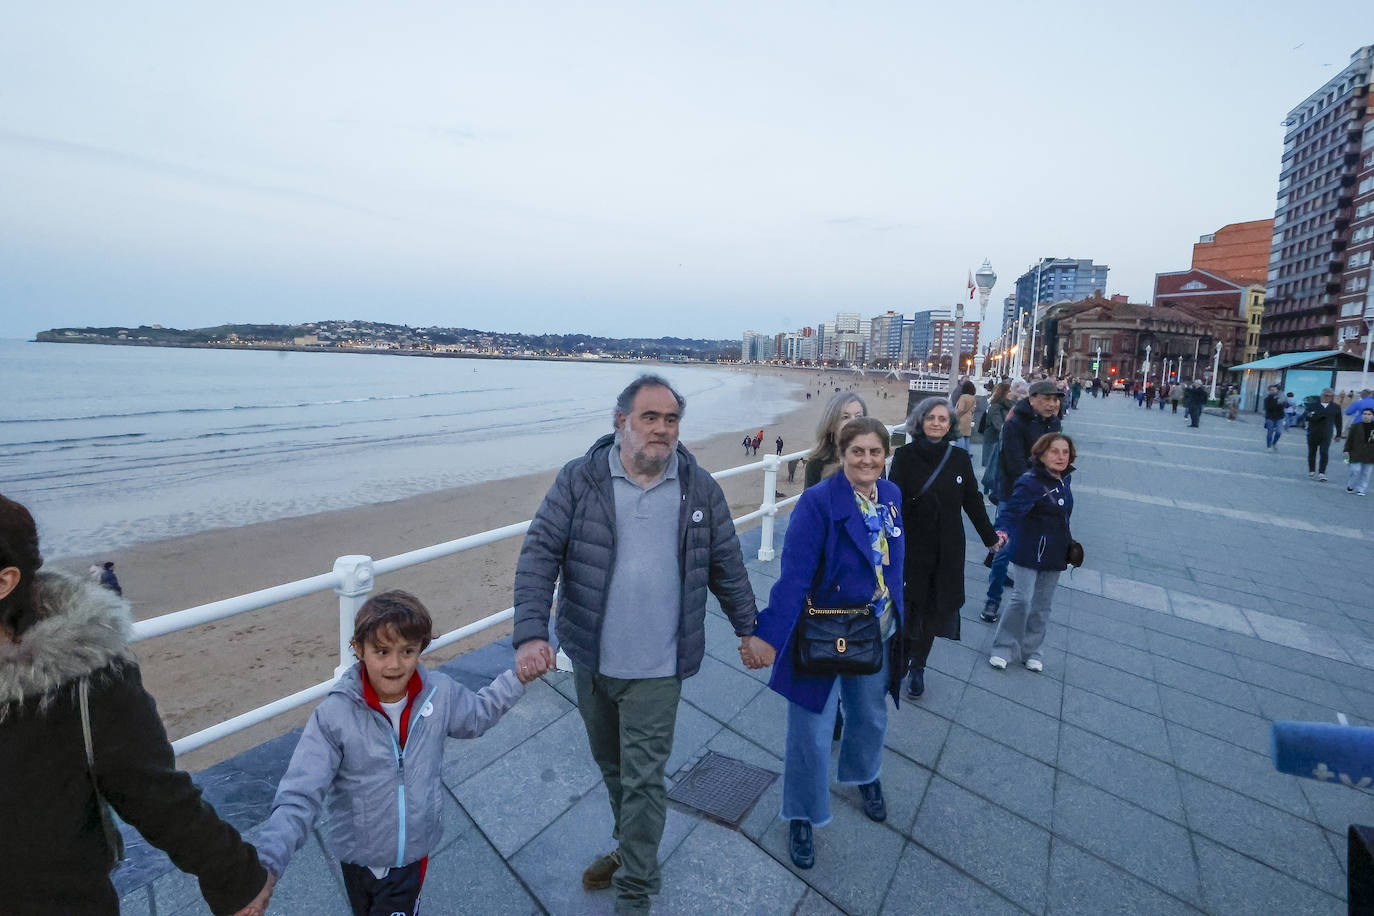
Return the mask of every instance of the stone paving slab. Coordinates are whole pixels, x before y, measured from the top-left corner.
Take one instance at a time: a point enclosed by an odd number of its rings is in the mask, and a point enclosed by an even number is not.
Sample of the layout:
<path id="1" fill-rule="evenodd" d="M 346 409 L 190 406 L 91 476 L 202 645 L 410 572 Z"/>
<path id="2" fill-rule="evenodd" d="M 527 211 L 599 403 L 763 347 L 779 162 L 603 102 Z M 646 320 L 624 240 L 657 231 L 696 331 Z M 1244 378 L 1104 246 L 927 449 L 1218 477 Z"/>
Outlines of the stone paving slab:
<path id="1" fill-rule="evenodd" d="M 671 804 L 663 845 L 664 889 L 657 908 L 664 913 L 1344 913 L 1344 831 L 1349 822 L 1374 823 L 1374 795 L 1277 774 L 1269 758 L 1269 726 L 1276 717 L 1374 723 L 1374 613 L 1351 558 L 1369 555 L 1371 504 L 1308 481 L 1298 447 L 1266 453 L 1258 423 L 1206 417 L 1200 434 L 1170 415 L 1087 398 L 1065 424 L 1080 446 L 1074 533 L 1088 545 L 1089 566 L 1061 579 L 1047 637 L 1046 672 L 994 671 L 985 663 L 992 629 L 979 619 L 986 573 L 971 528 L 961 642 L 938 640 L 926 671 L 926 697 L 890 711 L 883 773 L 891 816 L 881 826 L 864 819 L 853 787 L 832 787 L 833 824 L 817 831 L 817 867 L 798 871 L 788 860 L 777 780 L 734 830 Z M 428 913 L 610 913 L 613 896 L 580 888 L 580 869 L 612 845 L 609 805 L 586 743 L 569 674 L 554 674 L 539 684 L 481 740 L 450 742 L 443 771 L 445 839 L 432 858 L 425 898 Z M 743 669 L 732 628 L 711 600 L 703 671 L 684 685 L 670 780 L 708 749 L 781 773 L 786 704 L 765 687 L 768 673 Z M 295 743 L 294 732 L 196 775 L 208 798 L 252 839 Z M 126 914 L 205 913 L 194 884 L 127 828 L 131 853 L 115 876 Z M 279 886 L 272 913 L 345 913 L 339 870 L 313 835 Z M 510 665 L 509 641 L 498 641 L 443 666 L 472 687 Z M 758 530 L 742 535 L 752 582 L 763 602 L 779 563 L 757 561 Z"/>

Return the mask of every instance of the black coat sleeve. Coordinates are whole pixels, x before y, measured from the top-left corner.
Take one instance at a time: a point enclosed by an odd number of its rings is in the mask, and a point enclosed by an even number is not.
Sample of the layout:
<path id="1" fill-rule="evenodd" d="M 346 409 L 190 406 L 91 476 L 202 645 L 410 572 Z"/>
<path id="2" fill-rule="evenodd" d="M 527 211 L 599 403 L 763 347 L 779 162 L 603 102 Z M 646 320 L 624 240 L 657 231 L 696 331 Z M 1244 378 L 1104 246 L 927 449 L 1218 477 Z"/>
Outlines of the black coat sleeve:
<path id="1" fill-rule="evenodd" d="M 1018 417 L 1013 417 L 1004 424 L 1001 439 L 1001 451 L 1002 471 L 1012 482 L 1030 468 L 1030 444 L 1026 440 L 1026 424 Z"/>
<path id="2" fill-rule="evenodd" d="M 974 475 L 971 458 L 966 453 L 959 458 L 960 462 L 957 466 L 958 473 L 963 476 L 962 493 L 962 501 L 964 510 L 985 545 L 990 548 L 998 540 L 993 526 L 987 516 L 983 498 Z"/>
<path id="3" fill-rule="evenodd" d="M 214 914 L 232 914 L 250 903 L 263 888 L 268 876 L 254 848 L 216 814 L 186 773 L 176 768 L 174 754 L 157 713 L 155 703 L 143 687 L 138 666 L 131 663 L 120 666 L 113 678 L 100 677 L 91 683 L 90 706 L 96 779 L 101 792 L 121 818 L 137 829 L 153 845 L 163 850 L 180 870 L 198 877 L 202 894 Z"/>

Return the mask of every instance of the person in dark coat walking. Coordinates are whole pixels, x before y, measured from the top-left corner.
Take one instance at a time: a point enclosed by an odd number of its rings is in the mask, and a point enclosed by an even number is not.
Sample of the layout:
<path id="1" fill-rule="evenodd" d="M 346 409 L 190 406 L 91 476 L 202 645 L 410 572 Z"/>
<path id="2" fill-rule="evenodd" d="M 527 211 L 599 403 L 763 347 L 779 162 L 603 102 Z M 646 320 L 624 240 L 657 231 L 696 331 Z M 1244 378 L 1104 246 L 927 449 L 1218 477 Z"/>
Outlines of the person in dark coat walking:
<path id="1" fill-rule="evenodd" d="M 100 585 L 112 591 L 117 595 L 122 596 L 122 589 L 114 571 L 115 564 L 111 561 L 107 561 L 103 564 L 99 579 Z"/>
<path id="2" fill-rule="evenodd" d="M 1359 414 L 1360 419 L 1349 427 L 1344 450 L 1349 456 L 1350 463 L 1347 481 L 1347 492 L 1356 493 L 1360 496 L 1366 496 L 1374 468 L 1374 407 L 1364 407 Z"/>
<path id="3" fill-rule="evenodd" d="M 1189 425 L 1193 428 L 1199 427 L 1200 416 L 1207 399 L 1207 390 L 1201 379 L 1195 379 L 1194 384 L 1186 389 L 1183 394 L 1184 403 L 1190 421 Z"/>
<path id="4" fill-rule="evenodd" d="M 1016 402 L 1003 426 L 999 459 L 999 502 L 1009 498 L 1016 482 L 1032 465 L 1031 448 L 1043 434 L 1060 431 L 1061 425 L 1059 416 L 1063 393 L 1051 382 L 1043 380 L 1031 384 L 1027 398 Z M 988 622 L 997 622 L 1004 587 L 1014 583 L 1008 576 L 1009 554 L 1005 551 L 998 551 L 989 573 L 989 584 L 982 619 Z"/>
<path id="5" fill-rule="evenodd" d="M 888 477 L 902 492 L 902 510 L 908 547 L 905 555 L 904 582 L 905 607 L 904 632 L 910 675 L 906 696 L 915 700 L 924 694 L 924 668 L 936 636 L 957 641 L 960 637 L 960 609 L 964 602 L 965 537 L 962 514 L 966 514 L 986 546 L 1004 546 L 988 520 L 968 453 L 952 444 L 950 407 L 945 399 L 933 396 L 920 402 L 905 423 L 911 440 L 895 452 Z"/>
<path id="6" fill-rule="evenodd" d="M 1326 471 L 1328 463 L 1329 450 L 1333 437 L 1339 437 L 1342 430 L 1342 411 L 1333 401 L 1334 393 L 1333 389 L 1325 389 L 1321 394 L 1319 402 L 1307 411 L 1307 436 L 1308 476 L 1322 482 L 1327 481 Z M 1318 453 L 1320 458 L 1318 465 Z"/>
<path id="7" fill-rule="evenodd" d="M 129 645 L 133 617 L 127 601 L 87 579 L 43 570 L 35 521 L 25 507 L 0 495 L 0 806 L 5 825 L 0 833 L 0 910 L 7 916 L 116 916 L 121 906 L 109 874 L 117 858 L 118 836 L 105 804 L 171 858 L 174 866 L 199 878 L 199 888 L 212 913 L 262 916 L 273 886 L 254 848 L 216 814 L 186 773 L 176 769 L 174 754 Z M 83 735 L 83 704 L 90 724 L 90 765 Z"/>

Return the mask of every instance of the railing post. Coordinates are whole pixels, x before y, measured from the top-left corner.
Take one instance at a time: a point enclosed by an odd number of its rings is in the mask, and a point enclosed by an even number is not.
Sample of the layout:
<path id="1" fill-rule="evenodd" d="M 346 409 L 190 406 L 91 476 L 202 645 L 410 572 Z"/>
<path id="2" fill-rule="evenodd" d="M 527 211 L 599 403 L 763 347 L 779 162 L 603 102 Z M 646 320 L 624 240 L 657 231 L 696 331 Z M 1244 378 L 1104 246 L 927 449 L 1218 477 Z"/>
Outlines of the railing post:
<path id="1" fill-rule="evenodd" d="M 339 676 L 351 666 L 355 660 L 350 646 L 356 615 L 373 587 L 374 581 L 372 557 L 363 555 L 350 555 L 337 558 L 333 568 L 334 573 L 340 576 L 341 582 L 334 590 L 339 597 L 339 640 L 340 664 L 335 670 L 335 677 Z"/>
<path id="2" fill-rule="evenodd" d="M 773 546 L 774 528 L 774 520 L 777 513 L 776 502 L 776 489 L 779 460 L 777 455 L 769 454 L 764 457 L 764 498 L 760 508 L 766 513 L 762 516 L 761 541 L 757 557 L 762 561 L 771 561 L 776 557 Z"/>

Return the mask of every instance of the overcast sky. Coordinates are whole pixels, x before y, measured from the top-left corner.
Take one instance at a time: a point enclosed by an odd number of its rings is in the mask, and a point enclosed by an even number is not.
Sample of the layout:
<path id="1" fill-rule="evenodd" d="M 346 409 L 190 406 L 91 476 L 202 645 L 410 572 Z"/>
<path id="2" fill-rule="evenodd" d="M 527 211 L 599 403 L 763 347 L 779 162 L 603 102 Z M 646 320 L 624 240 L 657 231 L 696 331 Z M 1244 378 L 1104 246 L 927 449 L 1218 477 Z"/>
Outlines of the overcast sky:
<path id="1" fill-rule="evenodd" d="M 968 272 L 988 256 L 999 274 L 994 303 L 1039 255 L 1090 258 L 1110 265 L 1109 290 L 1147 300 L 1155 272 L 1187 268 L 1196 237 L 1228 223 L 1272 216 L 1285 114 L 1374 39 L 1364 2 L 1085 4 L 856 2 L 520 3 L 395 2 L 74 3 L 8 3 L 0 17 L 0 304 L 9 337 L 53 326 L 158 323 L 175 327 L 348 318 L 506 330 L 719 337 L 813 325 L 840 310 L 872 313 L 947 307 L 963 295 Z"/>

